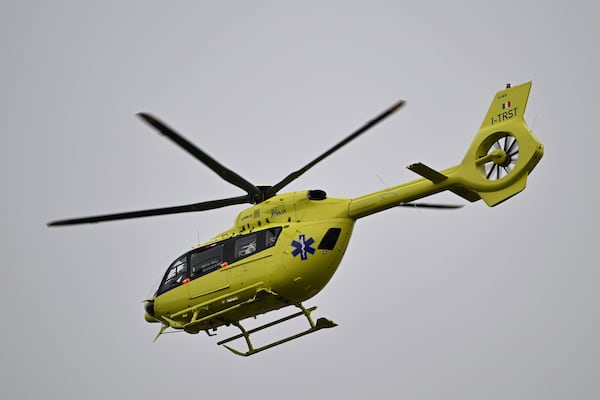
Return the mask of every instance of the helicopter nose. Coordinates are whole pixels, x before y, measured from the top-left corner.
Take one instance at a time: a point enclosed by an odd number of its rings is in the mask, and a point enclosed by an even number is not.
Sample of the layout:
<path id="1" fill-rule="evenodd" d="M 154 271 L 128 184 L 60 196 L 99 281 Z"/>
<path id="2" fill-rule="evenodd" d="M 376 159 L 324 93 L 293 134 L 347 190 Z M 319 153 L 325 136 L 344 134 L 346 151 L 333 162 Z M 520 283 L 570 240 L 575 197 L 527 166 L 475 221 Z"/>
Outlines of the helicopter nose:
<path id="1" fill-rule="evenodd" d="M 154 313 L 155 315 L 154 306 L 154 300 L 146 300 L 145 303 L 145 313 L 144 317 L 146 321 L 151 323 L 156 322 L 160 322 L 155 318 Z"/>

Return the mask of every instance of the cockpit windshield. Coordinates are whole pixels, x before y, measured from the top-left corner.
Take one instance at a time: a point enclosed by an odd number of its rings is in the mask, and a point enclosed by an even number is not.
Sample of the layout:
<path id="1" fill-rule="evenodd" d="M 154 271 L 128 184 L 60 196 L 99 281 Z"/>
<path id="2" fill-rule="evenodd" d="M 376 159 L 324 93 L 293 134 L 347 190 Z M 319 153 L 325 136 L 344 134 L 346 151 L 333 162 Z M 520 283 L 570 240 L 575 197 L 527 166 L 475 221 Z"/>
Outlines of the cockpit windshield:
<path id="1" fill-rule="evenodd" d="M 162 283 L 157 293 L 160 294 L 165 292 L 173 288 L 182 284 L 185 279 L 187 275 L 187 254 L 182 256 L 173 262 L 169 268 L 168 268 Z"/>

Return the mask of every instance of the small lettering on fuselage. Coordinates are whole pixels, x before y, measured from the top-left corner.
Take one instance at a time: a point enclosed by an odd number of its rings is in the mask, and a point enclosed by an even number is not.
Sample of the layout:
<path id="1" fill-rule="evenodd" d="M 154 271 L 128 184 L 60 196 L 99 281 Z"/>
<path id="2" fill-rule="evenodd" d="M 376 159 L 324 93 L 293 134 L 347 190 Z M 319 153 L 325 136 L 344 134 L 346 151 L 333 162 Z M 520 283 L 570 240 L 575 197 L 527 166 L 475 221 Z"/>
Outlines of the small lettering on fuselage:
<path id="1" fill-rule="evenodd" d="M 492 125 L 498 123 L 511 119 L 517 116 L 518 114 L 518 107 L 515 107 L 515 108 L 504 111 L 496 115 L 491 117 L 491 123 Z"/>
<path id="2" fill-rule="evenodd" d="M 271 209 L 271 217 L 279 216 L 287 213 L 286 212 L 285 206 L 281 205 Z"/>

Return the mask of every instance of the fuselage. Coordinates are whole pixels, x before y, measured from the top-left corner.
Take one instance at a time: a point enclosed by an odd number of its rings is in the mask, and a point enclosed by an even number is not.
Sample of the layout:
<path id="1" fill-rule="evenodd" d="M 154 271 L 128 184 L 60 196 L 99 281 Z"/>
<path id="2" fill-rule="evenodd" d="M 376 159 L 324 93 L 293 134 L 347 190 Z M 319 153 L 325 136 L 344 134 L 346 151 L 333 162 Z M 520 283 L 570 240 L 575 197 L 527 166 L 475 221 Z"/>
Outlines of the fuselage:
<path id="1" fill-rule="evenodd" d="M 355 220 L 348 215 L 350 199 L 328 199 L 322 191 L 304 191 L 279 195 L 245 210 L 238 215 L 234 227 L 216 236 L 211 240 L 178 257 L 167 270 L 154 298 L 146 302 L 146 319 L 150 322 L 167 322 L 171 327 L 182 328 L 193 333 L 287 306 L 282 298 L 294 303 L 300 303 L 312 297 L 325 287 L 337 269 L 349 242 Z M 263 301 L 251 302 L 261 290 L 276 293 L 281 299 L 267 298 Z M 203 313 L 208 316 L 218 314 L 220 318 L 208 318 L 203 322 L 189 324 L 200 319 Z M 244 307 L 234 307 L 240 304 Z"/>

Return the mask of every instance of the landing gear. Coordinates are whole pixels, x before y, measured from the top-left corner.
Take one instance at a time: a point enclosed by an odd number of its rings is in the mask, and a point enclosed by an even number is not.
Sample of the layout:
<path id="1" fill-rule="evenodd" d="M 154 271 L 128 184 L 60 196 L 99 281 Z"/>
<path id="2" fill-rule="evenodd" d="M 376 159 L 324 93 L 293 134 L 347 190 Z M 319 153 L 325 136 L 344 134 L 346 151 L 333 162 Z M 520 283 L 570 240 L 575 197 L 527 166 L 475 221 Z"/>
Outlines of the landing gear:
<path id="1" fill-rule="evenodd" d="M 331 328 L 338 325 L 334 322 L 325 318 L 319 318 L 315 323 L 310 314 L 312 311 L 316 310 L 316 306 L 306 309 L 301 303 L 293 304 L 301 310 L 301 311 L 282 318 L 277 320 L 247 331 L 239 322 L 232 322 L 233 325 L 240 329 L 241 333 L 219 342 L 216 344 L 221 345 L 237 355 L 246 357 L 279 345 L 325 328 Z M 303 315 L 306 317 L 310 327 L 306 330 L 285 338 L 276 341 L 261 347 L 255 348 L 251 342 L 250 335 L 254 333 L 292 319 Z M 246 352 L 239 351 L 225 344 L 243 337 L 245 339 L 248 349 Z"/>

